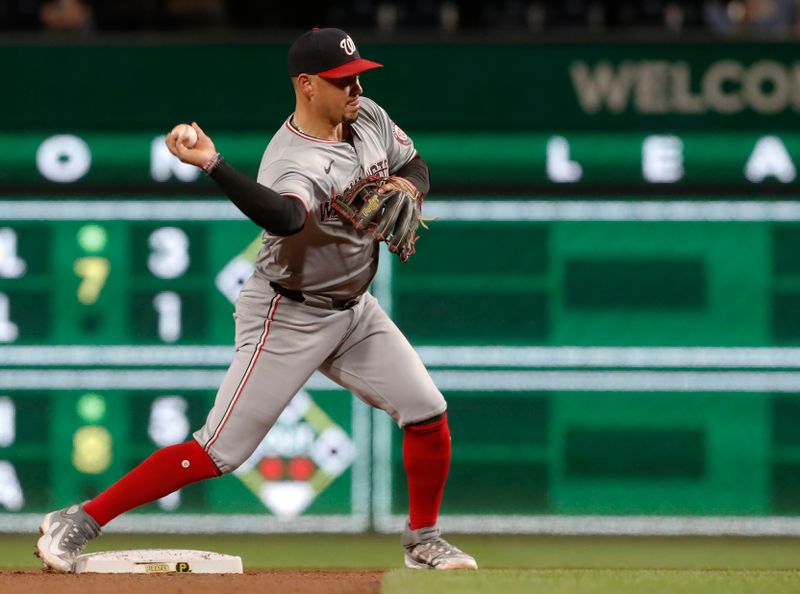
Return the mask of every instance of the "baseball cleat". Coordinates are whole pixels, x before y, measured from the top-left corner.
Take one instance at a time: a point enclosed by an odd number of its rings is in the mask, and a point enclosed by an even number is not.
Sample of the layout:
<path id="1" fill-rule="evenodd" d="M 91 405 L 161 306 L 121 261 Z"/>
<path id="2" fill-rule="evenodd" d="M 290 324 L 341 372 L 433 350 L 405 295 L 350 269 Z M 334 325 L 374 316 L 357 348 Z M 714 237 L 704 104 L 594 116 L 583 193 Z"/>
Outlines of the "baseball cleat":
<path id="1" fill-rule="evenodd" d="M 407 525 L 401 539 L 401 543 L 405 549 L 405 566 L 414 569 L 435 569 L 439 570 L 470 569 L 474 570 L 478 567 L 475 559 L 449 543 L 441 537 L 441 531 L 437 526 L 425 527 L 412 531 Z"/>
<path id="2" fill-rule="evenodd" d="M 48 567 L 60 572 L 72 572 L 77 557 L 90 540 L 100 535 L 101 529 L 97 522 L 83 509 L 84 504 L 76 504 L 64 509 L 51 512 L 45 516 L 39 528 L 41 536 L 38 540 L 36 553 Z"/>

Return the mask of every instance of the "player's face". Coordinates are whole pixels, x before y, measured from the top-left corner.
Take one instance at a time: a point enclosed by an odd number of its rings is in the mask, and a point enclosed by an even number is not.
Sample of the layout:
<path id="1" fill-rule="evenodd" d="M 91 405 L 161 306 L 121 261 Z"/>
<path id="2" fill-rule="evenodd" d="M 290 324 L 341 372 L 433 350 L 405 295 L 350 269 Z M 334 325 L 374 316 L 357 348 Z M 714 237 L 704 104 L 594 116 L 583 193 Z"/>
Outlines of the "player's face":
<path id="1" fill-rule="evenodd" d="M 357 121 L 360 106 L 358 98 L 363 92 L 358 76 L 354 75 L 349 77 L 330 79 L 319 77 L 318 94 L 319 105 L 331 122 L 348 124 Z"/>

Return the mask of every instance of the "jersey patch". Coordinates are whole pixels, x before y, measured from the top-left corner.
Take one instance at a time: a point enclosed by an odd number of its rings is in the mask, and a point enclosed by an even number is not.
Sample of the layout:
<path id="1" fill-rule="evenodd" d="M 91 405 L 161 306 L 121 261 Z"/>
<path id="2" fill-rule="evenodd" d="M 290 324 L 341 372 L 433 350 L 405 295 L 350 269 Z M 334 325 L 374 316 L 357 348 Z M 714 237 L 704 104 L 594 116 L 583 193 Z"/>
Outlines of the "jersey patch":
<path id="1" fill-rule="evenodd" d="M 393 123 L 393 130 L 394 136 L 397 142 L 404 146 L 411 146 L 411 140 L 408 136 L 400 127 Z"/>

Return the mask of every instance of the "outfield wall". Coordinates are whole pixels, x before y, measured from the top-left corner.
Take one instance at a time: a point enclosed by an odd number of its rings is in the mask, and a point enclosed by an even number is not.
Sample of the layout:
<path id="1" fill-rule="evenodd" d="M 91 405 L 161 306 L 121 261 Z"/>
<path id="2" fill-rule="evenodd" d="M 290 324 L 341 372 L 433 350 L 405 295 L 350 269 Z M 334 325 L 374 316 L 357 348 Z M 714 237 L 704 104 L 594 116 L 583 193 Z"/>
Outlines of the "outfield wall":
<path id="1" fill-rule="evenodd" d="M 455 452 L 442 520 L 451 530 L 485 532 L 716 534 L 800 534 L 800 265 L 800 202 L 796 195 L 800 85 L 791 44 L 425 43 L 362 46 L 362 54 L 387 62 L 387 69 L 363 75 L 367 89 L 405 127 L 431 165 L 434 190 L 426 201 L 426 214 L 437 217 L 410 263 L 402 265 L 386 252 L 373 291 L 417 348 L 449 402 Z M 253 174 L 266 141 L 291 108 L 281 45 L 197 43 L 137 44 L 120 40 L 58 46 L 6 43 L 0 52 L 16 92 L 0 94 L 0 418 L 0 531 L 34 530 L 41 512 L 93 496 L 157 447 L 184 440 L 203 420 L 231 354 L 233 301 L 259 247 L 258 231 L 194 169 L 178 165 L 164 150 L 161 135 L 177 121 L 199 120 L 214 136 L 227 159 Z M 322 377 L 314 377 L 251 459 L 232 476 L 193 486 L 115 522 L 118 530 L 271 532 L 397 530 L 407 504 L 398 429 Z M 215 79 L 192 96 L 168 90 L 167 79 L 178 66 L 196 81 Z M 396 72 L 415 84 L 396 89 Z"/>

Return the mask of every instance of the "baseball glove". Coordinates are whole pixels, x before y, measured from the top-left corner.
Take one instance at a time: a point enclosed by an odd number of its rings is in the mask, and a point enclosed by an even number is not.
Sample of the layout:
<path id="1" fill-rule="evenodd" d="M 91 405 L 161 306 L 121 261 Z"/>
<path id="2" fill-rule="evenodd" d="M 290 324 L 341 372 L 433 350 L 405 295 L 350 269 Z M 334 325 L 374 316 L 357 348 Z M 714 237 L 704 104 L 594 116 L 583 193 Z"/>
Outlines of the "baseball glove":
<path id="1" fill-rule="evenodd" d="M 415 251 L 415 243 L 418 238 L 417 231 L 420 226 L 427 229 L 420 210 L 420 194 L 408 181 L 400 177 L 378 177 L 372 176 L 359 181 L 348 193 L 334 199 L 332 205 L 342 218 L 350 223 L 357 229 L 370 231 L 377 241 L 386 241 L 391 251 L 398 254 L 402 261 L 406 262 Z M 378 190 L 387 182 L 392 182 L 396 189 L 382 193 Z"/>

